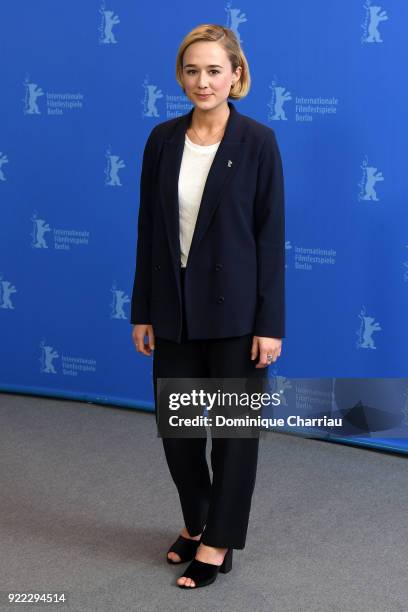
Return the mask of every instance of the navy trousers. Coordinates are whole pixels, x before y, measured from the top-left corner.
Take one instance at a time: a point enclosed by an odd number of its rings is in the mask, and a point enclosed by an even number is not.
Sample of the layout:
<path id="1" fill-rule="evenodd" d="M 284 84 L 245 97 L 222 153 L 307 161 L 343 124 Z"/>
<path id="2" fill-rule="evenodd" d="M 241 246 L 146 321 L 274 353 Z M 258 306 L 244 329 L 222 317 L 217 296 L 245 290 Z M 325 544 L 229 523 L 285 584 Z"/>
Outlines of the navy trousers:
<path id="1" fill-rule="evenodd" d="M 241 549 L 245 547 L 251 504 L 256 478 L 259 444 L 259 438 L 212 438 L 211 463 L 213 478 L 211 482 L 206 455 L 206 438 L 163 438 L 164 452 L 171 476 L 177 488 L 186 529 L 192 537 L 203 532 L 201 541 L 209 546 Z M 250 355 L 253 335 L 218 339 L 189 340 L 185 317 L 185 308 L 183 299 L 183 324 L 182 343 L 176 343 L 156 336 L 153 358 L 153 379 L 155 398 L 157 398 L 157 378 L 266 378 L 267 368 L 255 369 L 257 359 L 251 362 Z M 181 268 L 181 284 L 184 298 L 184 279 L 185 269 Z"/>

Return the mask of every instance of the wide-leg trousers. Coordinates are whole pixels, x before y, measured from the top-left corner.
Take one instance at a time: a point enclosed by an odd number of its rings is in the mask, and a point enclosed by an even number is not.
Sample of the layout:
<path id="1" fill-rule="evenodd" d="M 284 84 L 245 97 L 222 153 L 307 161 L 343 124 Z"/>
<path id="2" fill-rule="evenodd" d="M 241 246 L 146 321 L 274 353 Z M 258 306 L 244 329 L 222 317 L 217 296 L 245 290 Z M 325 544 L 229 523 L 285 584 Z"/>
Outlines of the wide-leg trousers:
<path id="1" fill-rule="evenodd" d="M 206 456 L 206 438 L 162 438 L 165 455 L 171 476 L 177 488 L 186 529 L 192 537 L 203 532 L 201 541 L 208 546 L 241 549 L 245 547 L 252 497 L 255 485 L 259 445 L 259 437 L 247 438 L 219 438 L 212 436 L 211 461 L 213 477 L 211 482 Z M 267 368 L 255 369 L 257 359 L 252 361 L 250 357 L 253 335 L 219 339 L 189 340 L 185 316 L 184 287 L 185 268 L 180 268 L 183 303 L 183 327 L 181 344 L 158 337 L 155 338 L 155 349 L 153 355 L 153 382 L 157 407 L 157 378 L 266 378 Z"/>

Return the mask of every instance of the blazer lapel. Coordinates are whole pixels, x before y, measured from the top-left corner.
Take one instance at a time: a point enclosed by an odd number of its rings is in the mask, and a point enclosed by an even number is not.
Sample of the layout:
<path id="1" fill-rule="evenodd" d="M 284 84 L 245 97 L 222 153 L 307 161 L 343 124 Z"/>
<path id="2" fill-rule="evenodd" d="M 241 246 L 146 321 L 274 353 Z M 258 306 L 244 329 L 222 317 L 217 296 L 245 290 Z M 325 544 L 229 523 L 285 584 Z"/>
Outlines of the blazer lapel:
<path id="1" fill-rule="evenodd" d="M 230 111 L 224 135 L 217 150 L 208 175 L 203 193 L 189 254 L 189 259 L 193 256 L 210 223 L 212 217 L 220 201 L 224 191 L 237 170 L 242 156 L 242 148 L 245 144 L 243 134 L 243 127 L 240 116 L 233 103 L 228 101 Z M 177 280 L 179 283 L 180 256 L 178 182 L 185 141 L 185 132 L 190 124 L 194 108 L 186 114 L 181 116 L 175 127 L 173 133 L 164 142 L 161 164 L 161 198 L 166 228 Z"/>

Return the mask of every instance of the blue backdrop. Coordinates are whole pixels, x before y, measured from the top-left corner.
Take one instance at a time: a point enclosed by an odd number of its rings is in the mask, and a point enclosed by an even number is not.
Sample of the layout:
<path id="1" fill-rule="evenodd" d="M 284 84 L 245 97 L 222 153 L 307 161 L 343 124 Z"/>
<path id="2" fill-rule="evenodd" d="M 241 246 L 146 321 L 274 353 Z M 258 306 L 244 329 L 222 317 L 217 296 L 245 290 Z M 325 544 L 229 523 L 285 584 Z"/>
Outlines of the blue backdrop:
<path id="1" fill-rule="evenodd" d="M 52 0 L 8 0 L 3 3 L 0 36 L 2 42 L 0 148 L 1 248 L 0 285 L 1 364 L 0 387 L 4 390 L 60 396 L 152 409 L 151 360 L 136 353 L 132 342 L 129 315 L 136 249 L 139 182 L 143 147 L 153 125 L 189 111 L 191 106 L 174 77 L 177 48 L 185 34 L 200 23 L 218 23 L 232 28 L 239 38 L 251 68 L 252 86 L 249 96 L 235 103 L 238 110 L 274 128 L 284 165 L 287 220 L 287 332 L 281 357 L 269 372 L 280 377 L 407 377 L 408 216 L 406 202 L 407 82 L 404 58 L 408 4 L 395 0 L 387 0 L 379 6 L 367 0 L 338 2 L 333 0 L 239 3 L 209 1 L 199 6 L 183 1 L 140 4 L 118 0 L 56 2 Z M 408 449 L 402 434 L 397 439 L 371 439 L 373 445 Z M 398 404 L 402 427 L 408 424 L 408 384 L 405 407 Z M 359 442 L 370 444 L 370 436 Z"/>

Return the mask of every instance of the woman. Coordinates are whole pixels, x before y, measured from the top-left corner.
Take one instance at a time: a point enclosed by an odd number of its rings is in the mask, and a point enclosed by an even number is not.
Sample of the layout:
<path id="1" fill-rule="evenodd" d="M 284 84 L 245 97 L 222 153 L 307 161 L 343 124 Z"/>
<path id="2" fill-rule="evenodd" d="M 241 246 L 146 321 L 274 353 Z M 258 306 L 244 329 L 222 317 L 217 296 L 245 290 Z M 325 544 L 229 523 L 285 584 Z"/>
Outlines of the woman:
<path id="1" fill-rule="evenodd" d="M 153 377 L 157 415 L 157 378 L 266 378 L 268 366 L 280 357 L 284 326 L 284 226 L 284 196 L 281 158 L 273 129 L 238 112 L 230 99 L 241 99 L 250 89 L 250 75 L 246 58 L 232 29 L 206 24 L 193 29 L 183 40 L 178 51 L 176 67 L 177 80 L 194 106 L 189 113 L 155 125 L 145 145 L 141 178 L 137 256 L 131 308 L 134 341 L 138 352 L 153 357 Z M 184 589 L 212 584 L 219 571 L 226 573 L 232 567 L 232 549 L 244 549 L 257 464 L 259 438 L 212 438 L 211 460 L 213 479 L 211 483 L 206 456 L 206 438 L 163 438 L 164 451 L 171 475 L 178 490 L 185 525 L 166 556 L 169 563 L 191 562 L 176 583 Z"/>

